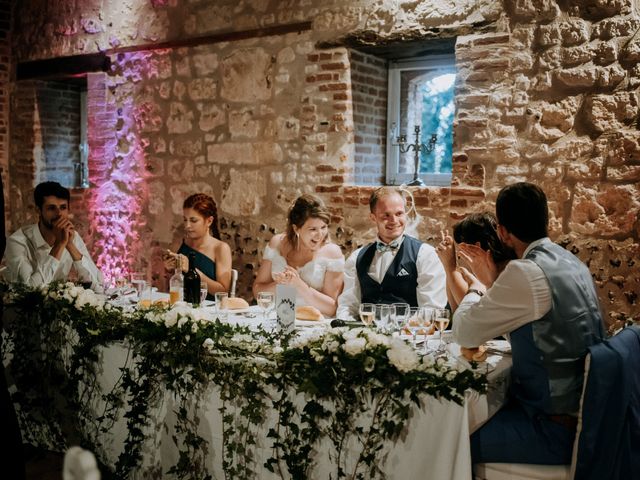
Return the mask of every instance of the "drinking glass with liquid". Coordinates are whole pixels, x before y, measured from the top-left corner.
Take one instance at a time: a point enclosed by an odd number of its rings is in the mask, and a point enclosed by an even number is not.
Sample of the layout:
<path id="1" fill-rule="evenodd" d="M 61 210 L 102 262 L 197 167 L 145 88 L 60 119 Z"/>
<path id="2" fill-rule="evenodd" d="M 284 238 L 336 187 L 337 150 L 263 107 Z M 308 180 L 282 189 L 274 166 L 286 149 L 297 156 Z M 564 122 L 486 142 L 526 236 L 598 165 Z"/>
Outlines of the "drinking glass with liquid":
<path id="1" fill-rule="evenodd" d="M 444 347 L 443 334 L 445 330 L 449 324 L 450 320 L 450 314 L 449 310 L 445 309 L 435 309 L 434 319 L 436 326 L 440 333 L 440 340 L 438 348 L 441 351 Z"/>
<path id="2" fill-rule="evenodd" d="M 361 303 L 359 307 L 359 314 L 361 322 L 366 325 L 369 326 L 372 324 L 375 318 L 376 306 L 375 304 L 367 303 Z"/>
<path id="3" fill-rule="evenodd" d="M 263 313 L 263 321 L 266 325 L 267 321 L 267 312 L 271 310 L 275 305 L 275 294 L 272 292 L 258 292 L 257 298 L 257 302 L 258 306 L 262 309 Z"/>
<path id="4" fill-rule="evenodd" d="M 171 305 L 172 305 L 181 300 L 183 295 L 184 282 L 182 272 L 180 268 L 176 268 L 174 273 L 169 282 L 169 292 L 170 296 L 169 300 Z"/>

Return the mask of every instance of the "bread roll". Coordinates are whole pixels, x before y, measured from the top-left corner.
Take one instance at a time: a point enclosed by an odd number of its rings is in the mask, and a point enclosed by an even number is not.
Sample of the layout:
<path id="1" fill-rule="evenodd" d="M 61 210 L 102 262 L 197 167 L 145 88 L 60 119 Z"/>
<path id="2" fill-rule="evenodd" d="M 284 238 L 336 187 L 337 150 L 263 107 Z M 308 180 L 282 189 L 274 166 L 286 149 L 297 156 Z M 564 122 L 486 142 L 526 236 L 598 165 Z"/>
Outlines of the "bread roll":
<path id="1" fill-rule="evenodd" d="M 248 308 L 249 304 L 244 299 L 237 297 L 226 298 L 226 308 L 231 310 L 236 309 L 241 309 Z"/>
<path id="2" fill-rule="evenodd" d="M 486 360 L 487 355 L 485 346 L 481 345 L 481 346 L 474 348 L 469 348 L 461 347 L 460 349 L 462 354 L 466 360 L 470 361 L 481 362 Z"/>
<path id="3" fill-rule="evenodd" d="M 312 306 L 301 306 L 296 308 L 296 318 L 300 320 L 310 320 L 315 321 L 322 320 L 323 316 L 321 312 L 316 308 Z"/>

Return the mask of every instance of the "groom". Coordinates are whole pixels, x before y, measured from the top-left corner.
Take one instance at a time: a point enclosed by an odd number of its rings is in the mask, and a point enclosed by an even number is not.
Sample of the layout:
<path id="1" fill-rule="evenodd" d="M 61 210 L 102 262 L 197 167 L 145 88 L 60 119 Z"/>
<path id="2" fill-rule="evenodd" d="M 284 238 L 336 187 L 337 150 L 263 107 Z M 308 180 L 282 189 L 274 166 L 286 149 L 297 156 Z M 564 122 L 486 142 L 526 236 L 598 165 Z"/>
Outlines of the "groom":
<path id="1" fill-rule="evenodd" d="M 377 241 L 369 244 L 353 252 L 346 262 L 344 280 L 344 289 L 338 300 L 336 317 L 342 319 L 357 318 L 360 303 L 388 304 L 399 303 L 407 303 L 412 307 L 423 306 L 443 307 L 447 304 L 445 271 L 433 247 L 418 240 L 404 233 L 407 219 L 405 199 L 401 190 L 393 187 L 380 187 L 372 193 L 369 201 L 371 221 L 377 226 Z"/>

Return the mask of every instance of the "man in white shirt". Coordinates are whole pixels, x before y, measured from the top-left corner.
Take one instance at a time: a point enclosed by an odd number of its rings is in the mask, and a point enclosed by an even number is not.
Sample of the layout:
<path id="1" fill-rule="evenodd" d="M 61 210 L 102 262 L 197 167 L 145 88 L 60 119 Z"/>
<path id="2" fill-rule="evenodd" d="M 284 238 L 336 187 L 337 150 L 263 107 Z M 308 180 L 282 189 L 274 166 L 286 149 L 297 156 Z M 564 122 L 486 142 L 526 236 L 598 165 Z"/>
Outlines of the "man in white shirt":
<path id="1" fill-rule="evenodd" d="M 499 335 L 509 335 L 513 356 L 512 377 L 508 404 L 471 437 L 472 456 L 474 463 L 570 464 L 583 380 L 584 360 L 589 346 L 602 341 L 604 333 L 597 295 L 590 272 L 580 260 L 547 237 L 548 211 L 546 196 L 538 186 L 524 182 L 507 186 L 500 191 L 496 203 L 499 237 L 507 247 L 514 249 L 518 258 L 511 261 L 488 289 L 474 277 L 463 270 L 470 287 L 453 316 L 453 334 L 460 346 L 475 347 Z"/>
<path id="2" fill-rule="evenodd" d="M 443 307 L 447 304 L 445 271 L 433 247 L 405 234 L 406 216 L 406 204 L 402 191 L 393 187 L 381 187 L 372 193 L 369 201 L 371 221 L 376 225 L 379 240 L 354 251 L 346 262 L 344 278 L 344 289 L 338 300 L 337 318 L 344 319 L 357 318 L 360 303 L 388 304 L 397 303 L 407 303 L 413 307 L 427 305 L 437 307 Z"/>
<path id="3" fill-rule="evenodd" d="M 8 281 L 23 283 L 33 287 L 39 287 L 54 281 L 67 281 L 72 267 L 75 271 L 78 281 L 93 288 L 99 288 L 102 282 L 101 274 L 92 260 L 82 239 L 76 232 L 69 216 L 69 206 L 70 194 L 68 190 L 56 182 L 43 182 L 36 186 L 34 193 L 35 204 L 39 211 L 39 223 L 25 226 L 16 231 L 8 238 L 5 255 L 6 269 L 5 276 Z"/>

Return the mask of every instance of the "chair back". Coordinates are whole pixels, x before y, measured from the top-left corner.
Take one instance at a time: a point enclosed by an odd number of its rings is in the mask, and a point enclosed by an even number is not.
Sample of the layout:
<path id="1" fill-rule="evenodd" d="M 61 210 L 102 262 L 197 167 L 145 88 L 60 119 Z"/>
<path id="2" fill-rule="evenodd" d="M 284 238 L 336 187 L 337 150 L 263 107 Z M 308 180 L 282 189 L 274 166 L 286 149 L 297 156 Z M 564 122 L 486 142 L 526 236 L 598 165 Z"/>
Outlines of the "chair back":
<path id="1" fill-rule="evenodd" d="M 235 269 L 231 269 L 231 278 L 229 292 L 229 297 L 235 297 L 236 295 L 236 290 L 238 275 L 238 271 Z"/>
<path id="2" fill-rule="evenodd" d="M 640 327 L 626 327 L 619 334 L 604 342 L 589 347 L 588 372 L 586 376 L 580 418 L 574 450 L 575 460 L 575 472 L 572 478 L 583 480 L 604 480 L 640 478 L 640 457 L 635 450 L 640 443 L 640 361 Z"/>
<path id="3" fill-rule="evenodd" d="M 101 480 L 101 475 L 95 457 L 92 452 L 85 450 L 78 446 L 68 448 L 65 454 L 63 465 L 63 480 Z"/>

